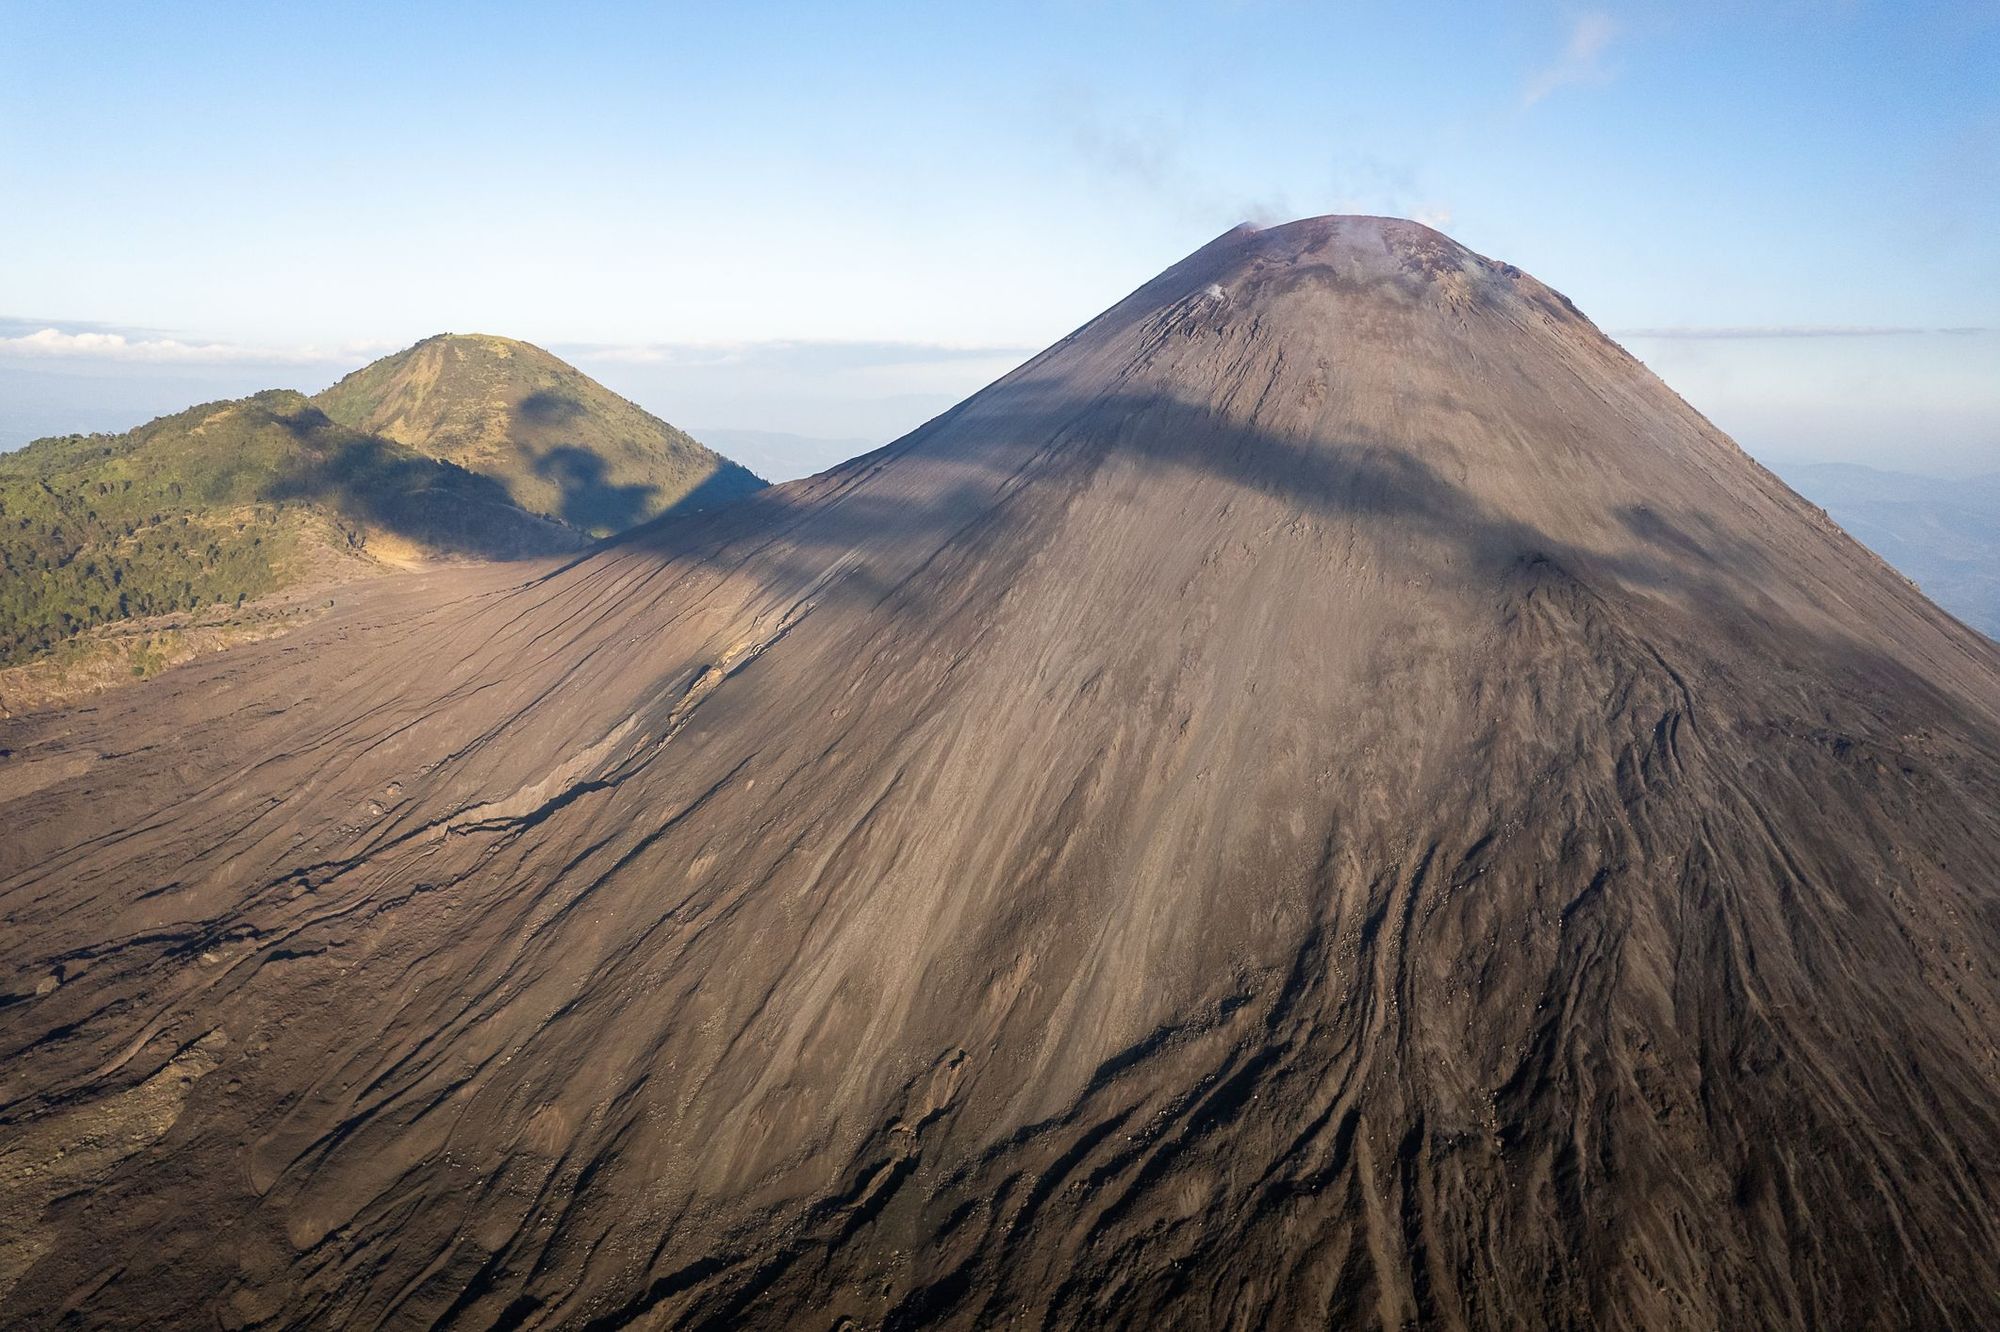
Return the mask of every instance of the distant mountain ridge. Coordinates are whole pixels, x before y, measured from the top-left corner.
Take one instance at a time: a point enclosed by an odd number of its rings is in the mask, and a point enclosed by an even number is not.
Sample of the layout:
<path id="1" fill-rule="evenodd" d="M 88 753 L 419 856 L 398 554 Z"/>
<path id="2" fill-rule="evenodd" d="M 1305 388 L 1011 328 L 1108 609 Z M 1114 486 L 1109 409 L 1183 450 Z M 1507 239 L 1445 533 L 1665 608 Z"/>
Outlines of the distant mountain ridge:
<path id="1" fill-rule="evenodd" d="M 761 489 L 764 481 L 536 346 L 498 336 L 440 334 L 350 374 L 313 399 L 333 420 L 492 477 L 517 505 L 601 538 L 676 508 L 701 509 Z"/>
<path id="2" fill-rule="evenodd" d="M 1784 478 L 1825 510 L 1836 522 L 1919 585 L 1937 603 L 1989 637 L 2000 639 L 2000 472 L 1953 480 L 1839 462 L 1783 468 Z"/>

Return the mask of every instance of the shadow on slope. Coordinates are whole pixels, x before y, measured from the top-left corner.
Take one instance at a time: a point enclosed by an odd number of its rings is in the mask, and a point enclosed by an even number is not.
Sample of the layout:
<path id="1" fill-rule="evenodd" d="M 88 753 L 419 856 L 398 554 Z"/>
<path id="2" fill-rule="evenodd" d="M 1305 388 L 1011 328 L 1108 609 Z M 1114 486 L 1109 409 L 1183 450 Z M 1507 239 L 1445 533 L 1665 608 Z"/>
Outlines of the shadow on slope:
<path id="1" fill-rule="evenodd" d="M 275 420 L 293 434 L 301 449 L 261 490 L 260 498 L 275 502 L 298 501 L 321 504 L 347 517 L 435 551 L 494 559 L 512 559 L 576 549 L 583 539 L 514 506 L 501 484 L 450 462 L 425 457 L 399 444 L 339 428 L 314 406 L 275 416 Z"/>
<path id="2" fill-rule="evenodd" d="M 560 494 L 556 515 L 573 527 L 588 533 L 613 533 L 628 529 L 647 519 L 660 488 L 649 484 L 619 485 L 609 478 L 603 458 L 579 445 L 560 445 L 549 450 L 533 463 L 536 474 L 558 486 Z M 536 398 L 557 396 L 537 393 Z"/>
<path id="3" fill-rule="evenodd" d="M 1763 478 L 1765 489 L 1733 499 L 1794 505 L 1823 549 L 1787 568 L 1774 560 L 1767 540 L 1748 538 L 1744 515 L 1633 500 L 1609 511 L 1616 528 L 1600 543 L 1564 539 L 1507 513 L 1442 472 L 1430 459 L 1456 456 L 1450 442 L 1436 438 L 1413 446 L 1356 431 L 1337 438 L 1301 438 L 1230 419 L 1209 406 L 1155 393 L 1121 393 L 1097 399 L 1083 415 L 1064 391 L 1003 385 L 933 420 L 901 440 L 810 478 L 755 493 L 723 515 L 691 520 L 687 503 L 617 538 L 687 559 L 720 540 L 710 557 L 730 566 L 739 541 L 751 543 L 743 557 L 775 585 L 818 577 L 832 560 L 854 553 L 843 579 L 907 606 L 951 590 L 948 581 L 925 576 L 986 529 L 996 529 L 1054 511 L 1109 465 L 1135 463 L 1201 475 L 1276 498 L 1306 516 L 1356 524 L 1358 531 L 1392 543 L 1428 588 L 1476 591 L 1510 569 L 1545 563 L 1606 592 L 1612 581 L 1704 619 L 1706 627 L 1771 643 L 1778 662 L 1840 665 L 1918 688 L 1906 667 L 1830 623 L 1803 625 L 1786 605 L 1781 583 L 1826 573 L 1815 561 L 1830 556 L 1878 562 L 1745 455 L 1745 479 Z M 967 407 L 1014 423 L 1008 437 L 1048 439 L 1041 447 L 1010 445 L 975 454 L 928 448 Z M 886 465 L 920 461 L 952 479 L 919 498 L 868 484 Z M 886 577 L 870 550 L 913 546 L 937 550 L 906 578 Z M 1411 400 L 1411 415 L 1456 411 L 1454 402 Z M 1990 666 L 2000 655 L 1976 636 L 1962 642 Z"/>

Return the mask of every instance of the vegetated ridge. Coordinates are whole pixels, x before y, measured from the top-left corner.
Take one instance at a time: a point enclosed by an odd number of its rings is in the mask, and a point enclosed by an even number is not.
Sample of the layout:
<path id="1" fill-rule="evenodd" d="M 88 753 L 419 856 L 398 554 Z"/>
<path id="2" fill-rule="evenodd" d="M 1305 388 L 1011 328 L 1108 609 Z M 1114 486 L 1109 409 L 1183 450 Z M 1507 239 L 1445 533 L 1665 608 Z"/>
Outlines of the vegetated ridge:
<path id="1" fill-rule="evenodd" d="M 438 335 L 356 371 L 314 399 L 336 421 L 398 442 L 498 480 L 516 504 L 530 512 L 547 514 L 594 536 L 607 536 L 671 509 L 691 511 L 736 499 L 764 485 L 754 474 L 712 451 L 542 349 L 511 339 L 482 335 Z"/>
<path id="2" fill-rule="evenodd" d="M 355 373 L 315 400 L 284 389 L 190 408 L 121 435 L 57 436 L 0 456 L 0 669 L 63 651 L 48 665 L 60 675 L 87 673 L 132 635 L 89 633 L 100 626 L 242 604 L 307 582 L 332 582 L 433 558 L 515 559 L 566 552 L 666 511 L 692 512 L 737 498 L 763 483 L 539 349 L 502 339 L 439 337 Z M 0 677 L 0 712 L 23 687 Z"/>
<path id="3" fill-rule="evenodd" d="M 1331 217 L 1221 237 L 985 391 L 885 449 L 706 516 L 644 528 L 558 569 L 452 569 L 385 583 L 293 634 L 198 661 L 92 711 L 0 725 L 0 1293 L 14 1326 L 887 1327 L 1991 1328 L 2000 1319 L 2000 648 L 1959 624 L 1748 457 L 1546 285 L 1410 222 Z"/>
<path id="4" fill-rule="evenodd" d="M 118 436 L 71 436 L 42 440 L 0 457 L 0 665 L 15 664 L 102 623 L 254 599 L 342 560 L 361 560 L 371 535 L 402 550 L 503 559 L 579 548 L 586 539 L 570 529 L 518 509 L 498 483 L 450 462 L 338 425 L 297 392 L 274 390 L 236 401 L 200 405 Z"/>

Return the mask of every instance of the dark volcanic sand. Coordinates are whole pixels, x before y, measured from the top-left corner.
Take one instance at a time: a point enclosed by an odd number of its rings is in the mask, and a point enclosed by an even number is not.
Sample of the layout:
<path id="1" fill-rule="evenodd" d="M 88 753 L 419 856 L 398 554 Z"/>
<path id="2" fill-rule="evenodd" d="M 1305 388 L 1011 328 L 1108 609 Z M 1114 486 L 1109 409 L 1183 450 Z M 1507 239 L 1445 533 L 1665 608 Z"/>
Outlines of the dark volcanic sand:
<path id="1" fill-rule="evenodd" d="M 1752 461 L 1544 285 L 1411 223 L 1324 219 L 1224 236 L 1016 373 L 888 449 L 702 519 L 655 528 L 562 569 L 440 573 L 384 586 L 305 630 L 196 664 L 83 710 L 0 727 L 0 1320 L 11 1326 L 883 1326 L 1994 1327 L 2000 1311 L 2000 651 L 1951 620 Z"/>

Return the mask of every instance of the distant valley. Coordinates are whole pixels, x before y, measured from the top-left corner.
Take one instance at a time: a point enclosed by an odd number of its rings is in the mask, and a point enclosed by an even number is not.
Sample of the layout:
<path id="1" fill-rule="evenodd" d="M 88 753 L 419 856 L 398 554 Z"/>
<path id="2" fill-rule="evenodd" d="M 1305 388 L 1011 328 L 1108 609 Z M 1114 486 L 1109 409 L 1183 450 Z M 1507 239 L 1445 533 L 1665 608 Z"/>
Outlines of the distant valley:
<path id="1" fill-rule="evenodd" d="M 2000 638 L 2000 472 L 1956 481 L 1851 464 L 1798 465 L 1779 469 L 1784 480 L 1826 511 L 1841 526 L 1916 583 L 1934 601 L 1989 637 Z"/>
<path id="2" fill-rule="evenodd" d="M 718 426 L 698 429 L 699 438 L 774 483 L 810 476 L 871 451 L 887 442 L 885 438 L 828 437 L 777 431 Z"/>

